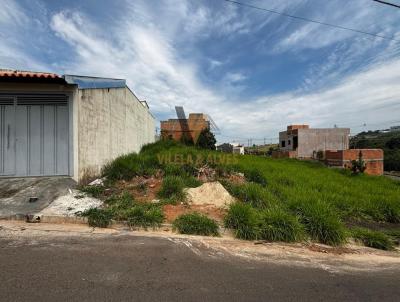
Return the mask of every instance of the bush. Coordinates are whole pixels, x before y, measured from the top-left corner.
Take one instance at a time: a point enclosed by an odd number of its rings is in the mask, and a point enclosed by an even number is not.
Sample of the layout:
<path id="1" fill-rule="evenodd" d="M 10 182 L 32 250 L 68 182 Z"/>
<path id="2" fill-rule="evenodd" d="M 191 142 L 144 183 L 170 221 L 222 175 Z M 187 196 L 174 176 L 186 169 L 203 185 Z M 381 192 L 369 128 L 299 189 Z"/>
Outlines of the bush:
<path id="1" fill-rule="evenodd" d="M 242 239 L 249 240 L 257 239 L 259 234 L 258 225 L 258 216 L 256 210 L 248 204 L 238 202 L 230 205 L 229 209 L 224 219 L 224 223 L 225 227 L 233 229 L 235 233 L 235 237 Z"/>
<path id="2" fill-rule="evenodd" d="M 143 204 L 144 205 L 137 204 L 137 205 L 127 210 L 125 214 L 127 222 L 130 227 L 141 227 L 147 230 L 148 226 L 153 228 L 160 227 L 165 218 L 165 217 L 160 207 L 156 206 Z"/>
<path id="3" fill-rule="evenodd" d="M 272 208 L 263 212 L 260 217 L 260 238 L 265 240 L 272 241 L 294 242 L 304 239 L 304 231 L 303 227 L 298 220 L 296 216 L 294 216 L 279 208 Z"/>
<path id="4" fill-rule="evenodd" d="M 378 249 L 387 250 L 392 250 L 394 249 L 394 245 L 390 237 L 383 233 L 382 232 L 374 231 L 362 228 L 352 229 L 352 234 L 353 238 L 362 242 L 365 246 Z"/>
<path id="5" fill-rule="evenodd" d="M 182 234 L 189 234 L 209 236 L 219 236 L 218 225 L 216 221 L 207 217 L 207 216 L 197 213 L 191 213 L 189 214 L 185 214 L 178 217 L 173 223 L 173 228 L 177 230 Z"/>
<path id="6" fill-rule="evenodd" d="M 183 191 L 185 185 L 184 181 L 181 177 L 177 176 L 166 176 L 163 180 L 161 188 L 157 195 L 161 198 L 164 198 L 176 201 L 184 201 L 185 199 L 185 195 Z"/>
<path id="7" fill-rule="evenodd" d="M 87 217 L 89 226 L 96 227 L 105 228 L 110 224 L 112 217 L 112 213 L 106 209 L 95 208 L 91 208 L 81 213 L 81 216 L 86 217 Z"/>
<path id="8" fill-rule="evenodd" d="M 311 237 L 313 239 L 329 245 L 340 245 L 346 241 L 347 234 L 344 226 L 334 211 L 328 204 L 318 201 L 310 202 L 304 202 L 298 205 L 297 212 L 299 214 L 301 223 L 304 225 L 307 232 Z"/>
<path id="9" fill-rule="evenodd" d="M 267 181 L 264 175 L 260 171 L 256 169 L 251 169 L 253 170 L 246 170 L 244 173 L 245 177 L 248 181 L 260 184 L 260 185 L 265 187 L 267 185 Z"/>

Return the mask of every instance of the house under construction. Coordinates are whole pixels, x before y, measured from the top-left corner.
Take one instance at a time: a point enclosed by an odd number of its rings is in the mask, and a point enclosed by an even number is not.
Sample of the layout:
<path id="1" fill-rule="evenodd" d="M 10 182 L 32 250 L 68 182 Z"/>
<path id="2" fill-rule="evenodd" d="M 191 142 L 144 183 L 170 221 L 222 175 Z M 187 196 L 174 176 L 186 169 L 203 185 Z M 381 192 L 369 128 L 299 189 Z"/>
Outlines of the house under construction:
<path id="1" fill-rule="evenodd" d="M 161 137 L 165 139 L 167 138 L 175 140 L 180 141 L 185 138 L 193 139 L 193 142 L 196 142 L 202 130 L 206 129 L 210 129 L 210 122 L 205 114 L 201 113 L 190 113 L 188 119 L 184 118 L 172 119 L 165 121 L 161 121 Z"/>

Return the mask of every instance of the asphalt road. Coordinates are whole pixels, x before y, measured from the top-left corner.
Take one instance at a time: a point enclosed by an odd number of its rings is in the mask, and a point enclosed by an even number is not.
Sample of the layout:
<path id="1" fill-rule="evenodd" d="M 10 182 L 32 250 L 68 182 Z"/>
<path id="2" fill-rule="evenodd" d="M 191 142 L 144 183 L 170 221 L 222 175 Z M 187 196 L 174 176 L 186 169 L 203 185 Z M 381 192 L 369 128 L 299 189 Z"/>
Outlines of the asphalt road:
<path id="1" fill-rule="evenodd" d="M 191 248 L 164 238 L 158 238 L 107 235 L 94 237 L 64 237 L 44 239 L 21 240 L 0 238 L 0 301 L 400 301 L 400 270 L 388 270 L 366 273 L 333 273 L 323 269 L 270 263 L 264 261 L 248 260 L 232 256 L 211 254 L 205 247 L 199 247 L 197 254 Z"/>

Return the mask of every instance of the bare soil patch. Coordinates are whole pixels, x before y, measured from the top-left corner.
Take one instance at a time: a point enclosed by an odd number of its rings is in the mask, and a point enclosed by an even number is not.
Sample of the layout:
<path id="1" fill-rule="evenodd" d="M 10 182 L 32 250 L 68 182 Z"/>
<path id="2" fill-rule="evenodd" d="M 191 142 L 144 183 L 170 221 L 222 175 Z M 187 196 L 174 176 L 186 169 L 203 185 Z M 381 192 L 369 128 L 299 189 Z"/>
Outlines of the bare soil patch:
<path id="1" fill-rule="evenodd" d="M 216 207 L 213 205 L 208 204 L 204 205 L 192 205 L 181 204 L 177 205 L 167 205 L 163 206 L 163 210 L 166 218 L 166 222 L 171 223 L 179 216 L 185 214 L 196 212 L 203 214 L 215 220 L 220 223 L 223 223 L 223 218 L 225 214 L 226 209 Z"/>

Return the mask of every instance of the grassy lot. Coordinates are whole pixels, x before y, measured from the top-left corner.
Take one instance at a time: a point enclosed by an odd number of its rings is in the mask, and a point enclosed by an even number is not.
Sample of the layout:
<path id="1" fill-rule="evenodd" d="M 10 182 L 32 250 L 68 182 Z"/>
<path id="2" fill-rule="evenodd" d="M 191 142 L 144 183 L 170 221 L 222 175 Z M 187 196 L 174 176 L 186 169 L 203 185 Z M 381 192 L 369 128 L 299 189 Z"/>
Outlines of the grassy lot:
<path id="1" fill-rule="evenodd" d="M 224 154 L 212 151 L 207 151 L 180 145 L 173 142 L 160 142 L 142 147 L 141 153 L 122 156 L 104 167 L 103 173 L 111 182 L 122 179 L 128 180 L 135 176 L 151 175 L 161 170 L 164 175 L 164 182 L 159 196 L 167 201 L 183 200 L 182 190 L 185 186 L 195 187 L 201 184 L 195 177 L 197 169 L 206 163 L 214 169 L 229 192 L 241 201 L 231 206 L 225 219 L 225 225 L 235 230 L 236 237 L 246 239 L 263 239 L 271 241 L 285 241 L 290 242 L 310 239 L 316 241 L 333 245 L 339 245 L 347 241 L 348 237 L 361 238 L 363 243 L 368 243 L 367 237 L 392 240 L 389 230 L 396 234 L 400 224 L 400 182 L 396 182 L 384 177 L 361 175 L 354 176 L 348 171 L 328 168 L 319 163 L 285 159 L 274 159 L 247 155 L 227 158 Z M 247 182 L 243 184 L 230 182 L 225 176 L 233 171 L 244 173 Z M 360 226 L 375 230 L 374 234 L 352 230 Z M 383 231 L 390 235 L 379 236 Z M 380 244 L 369 244 L 379 248 Z M 383 245 L 389 246 L 390 242 Z"/>

